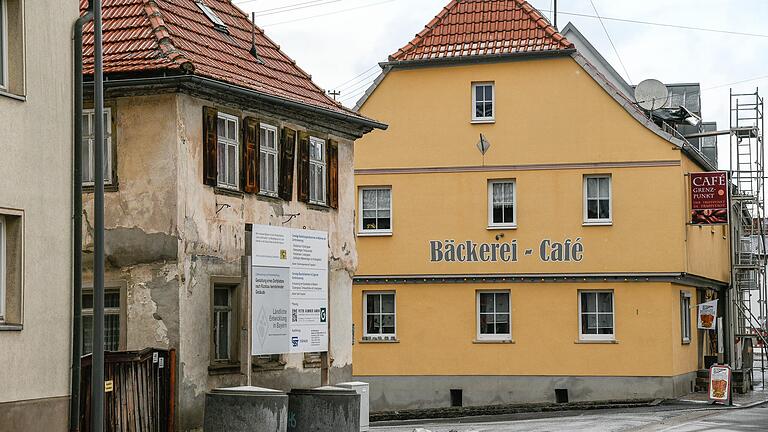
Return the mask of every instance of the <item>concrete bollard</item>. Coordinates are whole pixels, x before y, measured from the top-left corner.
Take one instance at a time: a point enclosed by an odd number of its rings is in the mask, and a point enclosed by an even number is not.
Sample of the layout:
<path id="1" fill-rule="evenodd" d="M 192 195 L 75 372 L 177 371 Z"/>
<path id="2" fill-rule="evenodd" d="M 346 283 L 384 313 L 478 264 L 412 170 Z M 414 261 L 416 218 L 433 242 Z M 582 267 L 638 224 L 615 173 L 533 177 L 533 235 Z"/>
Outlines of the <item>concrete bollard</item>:
<path id="1" fill-rule="evenodd" d="M 293 389 L 288 394 L 289 401 L 288 418 L 288 432 L 360 432 L 360 395 L 353 390 L 328 386 L 314 389 Z"/>
<path id="2" fill-rule="evenodd" d="M 283 392 L 275 390 L 255 387 L 216 388 L 206 395 L 204 419 L 204 432 L 286 432 L 287 426 L 288 396 Z"/>

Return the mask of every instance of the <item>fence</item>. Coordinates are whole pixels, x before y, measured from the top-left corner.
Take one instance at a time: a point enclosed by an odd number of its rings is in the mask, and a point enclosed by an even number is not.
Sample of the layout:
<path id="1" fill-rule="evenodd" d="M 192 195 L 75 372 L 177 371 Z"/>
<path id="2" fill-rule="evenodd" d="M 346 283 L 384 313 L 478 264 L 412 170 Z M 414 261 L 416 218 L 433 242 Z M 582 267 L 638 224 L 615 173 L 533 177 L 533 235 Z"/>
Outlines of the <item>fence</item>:
<path id="1" fill-rule="evenodd" d="M 174 432 L 175 371 L 176 355 L 175 350 L 166 350 L 150 348 L 141 351 L 121 352 L 105 352 L 105 381 L 112 384 L 112 390 L 105 393 L 105 431 L 112 432 Z M 91 432 L 91 376 L 92 358 L 90 354 L 82 358 L 80 418 L 80 432 Z"/>

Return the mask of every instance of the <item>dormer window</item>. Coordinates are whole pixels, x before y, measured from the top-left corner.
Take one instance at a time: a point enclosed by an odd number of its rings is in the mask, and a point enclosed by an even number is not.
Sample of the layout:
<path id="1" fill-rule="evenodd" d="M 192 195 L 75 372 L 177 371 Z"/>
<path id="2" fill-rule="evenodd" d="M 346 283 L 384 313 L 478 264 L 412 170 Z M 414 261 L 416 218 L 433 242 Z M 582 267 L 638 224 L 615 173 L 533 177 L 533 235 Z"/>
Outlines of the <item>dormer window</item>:
<path id="1" fill-rule="evenodd" d="M 223 32 L 228 33 L 228 29 L 226 25 L 216 13 L 207 5 L 201 1 L 196 1 L 197 5 L 201 10 L 213 24 L 215 29 Z"/>

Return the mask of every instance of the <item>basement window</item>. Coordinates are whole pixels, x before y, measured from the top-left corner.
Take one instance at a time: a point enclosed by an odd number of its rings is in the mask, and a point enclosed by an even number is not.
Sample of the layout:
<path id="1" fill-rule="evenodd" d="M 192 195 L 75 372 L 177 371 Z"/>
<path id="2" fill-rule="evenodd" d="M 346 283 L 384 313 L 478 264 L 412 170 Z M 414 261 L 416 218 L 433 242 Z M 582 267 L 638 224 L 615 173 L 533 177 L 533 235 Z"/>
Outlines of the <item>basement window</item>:
<path id="1" fill-rule="evenodd" d="M 221 31 L 225 33 L 229 33 L 227 26 L 215 12 L 207 5 L 201 1 L 196 1 L 196 3 L 199 8 L 213 24 L 216 30 Z"/>

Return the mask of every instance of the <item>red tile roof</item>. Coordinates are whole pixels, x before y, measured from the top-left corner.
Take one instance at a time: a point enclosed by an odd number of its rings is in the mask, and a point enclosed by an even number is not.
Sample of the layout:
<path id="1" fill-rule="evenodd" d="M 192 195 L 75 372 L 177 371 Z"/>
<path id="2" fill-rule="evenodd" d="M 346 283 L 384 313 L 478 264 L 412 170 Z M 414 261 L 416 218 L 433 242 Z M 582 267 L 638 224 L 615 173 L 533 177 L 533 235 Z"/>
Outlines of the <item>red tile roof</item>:
<path id="1" fill-rule="evenodd" d="M 573 44 L 558 32 L 540 12 L 524 0 L 452 0 L 449 4 L 408 44 L 389 57 L 391 61 L 405 61 L 439 59 L 489 55 L 500 55 L 522 53 L 556 51 L 573 48 Z"/>
<path id="2" fill-rule="evenodd" d="M 274 96 L 357 117 L 362 117 L 330 99 L 323 90 L 313 83 L 310 76 L 305 72 L 257 27 L 256 42 L 261 63 L 250 54 L 252 25 L 246 14 L 227 0 L 204 0 L 227 26 L 229 35 L 217 30 L 193 0 L 102 0 L 104 67 L 105 74 L 166 71 L 192 74 L 225 82 Z M 93 26 L 91 22 L 84 27 L 84 74 L 93 74 Z M 80 0 L 81 15 L 86 13 L 88 0 Z"/>

